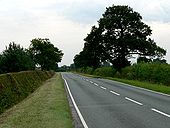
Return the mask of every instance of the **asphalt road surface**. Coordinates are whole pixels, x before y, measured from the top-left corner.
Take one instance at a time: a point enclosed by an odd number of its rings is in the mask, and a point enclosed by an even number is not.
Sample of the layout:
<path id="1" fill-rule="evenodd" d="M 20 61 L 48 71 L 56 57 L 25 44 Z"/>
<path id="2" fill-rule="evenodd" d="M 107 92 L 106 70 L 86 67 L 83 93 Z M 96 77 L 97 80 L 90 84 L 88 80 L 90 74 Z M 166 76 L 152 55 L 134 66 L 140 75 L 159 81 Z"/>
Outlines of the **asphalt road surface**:
<path id="1" fill-rule="evenodd" d="M 93 78 L 82 76 L 76 74 L 70 73 L 62 73 L 63 77 L 66 81 L 69 87 L 73 97 L 86 123 L 88 128 L 170 128 L 170 95 L 164 95 L 143 89 L 130 86 L 117 82 L 109 80 L 103 79 Z"/>

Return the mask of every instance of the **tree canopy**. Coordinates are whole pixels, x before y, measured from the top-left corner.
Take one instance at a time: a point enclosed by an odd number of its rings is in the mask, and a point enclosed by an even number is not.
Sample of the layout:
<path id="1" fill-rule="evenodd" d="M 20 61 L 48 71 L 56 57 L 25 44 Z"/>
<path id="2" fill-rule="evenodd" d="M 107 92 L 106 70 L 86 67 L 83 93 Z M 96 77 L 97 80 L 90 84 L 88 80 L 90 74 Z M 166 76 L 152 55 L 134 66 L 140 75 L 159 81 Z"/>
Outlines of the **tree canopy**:
<path id="1" fill-rule="evenodd" d="M 130 61 L 127 59 L 130 59 L 134 54 L 138 55 L 142 57 L 150 57 L 154 58 L 156 57 L 160 58 L 164 56 L 167 52 L 162 48 L 156 45 L 155 41 L 150 38 L 151 33 L 152 31 L 149 26 L 142 22 L 142 17 L 139 13 L 134 11 L 131 7 L 127 6 L 117 6 L 113 5 L 113 6 L 106 8 L 105 12 L 99 20 L 98 23 L 98 27 L 93 26 L 91 32 L 87 36 L 85 39 L 85 42 L 83 50 L 81 53 L 75 57 L 75 61 L 78 57 L 80 61 L 84 61 L 86 62 L 90 60 L 92 63 L 91 65 L 94 67 L 99 65 L 98 63 L 105 61 L 109 61 L 113 66 L 115 68 L 118 70 L 128 65 L 130 65 Z M 85 55 L 89 54 L 88 59 L 82 54 L 83 55 L 79 55 L 82 53 L 85 53 Z M 84 66 L 88 66 L 90 65 L 86 65 Z"/>
<path id="2" fill-rule="evenodd" d="M 7 48 L 6 46 L 6 50 L 4 50 L 2 55 L 0 55 L 0 73 L 13 72 L 23 71 L 26 70 L 30 70 L 34 69 L 34 63 L 29 54 L 27 50 L 23 48 L 18 44 L 15 44 L 13 41 L 12 44 L 11 42 Z"/>
<path id="3" fill-rule="evenodd" d="M 31 44 L 29 50 L 32 55 L 32 57 L 36 65 L 40 65 L 41 69 L 44 70 L 54 70 L 56 69 L 58 65 L 57 64 L 58 62 L 62 62 L 61 61 L 63 54 L 61 50 L 60 50 L 51 43 L 49 39 L 45 39 L 37 38 L 39 39 L 35 39 L 31 40 Z"/>

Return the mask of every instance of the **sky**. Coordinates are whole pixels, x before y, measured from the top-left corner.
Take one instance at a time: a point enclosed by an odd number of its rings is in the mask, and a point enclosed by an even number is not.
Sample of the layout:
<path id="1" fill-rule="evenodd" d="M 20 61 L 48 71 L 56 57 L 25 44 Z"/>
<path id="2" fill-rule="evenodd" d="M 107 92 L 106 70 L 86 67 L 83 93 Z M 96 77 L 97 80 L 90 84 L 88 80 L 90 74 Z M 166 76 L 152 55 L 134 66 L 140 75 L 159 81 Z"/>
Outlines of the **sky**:
<path id="1" fill-rule="evenodd" d="M 73 61 L 74 56 L 79 53 L 82 49 L 84 45 L 84 39 L 90 31 L 92 26 L 96 24 L 99 19 L 101 18 L 107 7 L 114 5 L 127 5 L 131 7 L 136 11 L 140 13 L 143 18 L 143 22 L 150 26 L 152 30 L 152 34 L 151 38 L 155 40 L 156 44 L 167 50 L 167 54 L 165 58 L 169 64 L 170 62 L 170 8 L 170 4 L 169 0 L 106 0 L 0 0 L 0 53 L 8 46 L 10 42 L 14 42 L 21 45 L 25 48 L 28 48 L 32 39 L 37 38 L 49 38 L 52 43 L 61 50 L 63 51 L 64 55 L 62 61 L 59 65 L 70 65 Z"/>

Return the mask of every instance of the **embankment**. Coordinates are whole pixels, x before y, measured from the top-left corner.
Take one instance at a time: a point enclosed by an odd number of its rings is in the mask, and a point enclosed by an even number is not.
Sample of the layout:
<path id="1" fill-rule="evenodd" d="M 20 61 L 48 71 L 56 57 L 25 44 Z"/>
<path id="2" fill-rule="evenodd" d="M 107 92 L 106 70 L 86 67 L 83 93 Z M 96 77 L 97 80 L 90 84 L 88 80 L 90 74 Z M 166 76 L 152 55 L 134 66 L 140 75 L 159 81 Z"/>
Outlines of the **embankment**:
<path id="1" fill-rule="evenodd" d="M 0 113 L 4 112 L 5 110 L 18 103 L 28 96 L 31 93 L 35 90 L 40 86 L 42 82 L 50 78 L 54 75 L 54 73 L 45 71 L 22 71 L 24 72 L 13 73 L 9 73 L 0 75 Z"/>

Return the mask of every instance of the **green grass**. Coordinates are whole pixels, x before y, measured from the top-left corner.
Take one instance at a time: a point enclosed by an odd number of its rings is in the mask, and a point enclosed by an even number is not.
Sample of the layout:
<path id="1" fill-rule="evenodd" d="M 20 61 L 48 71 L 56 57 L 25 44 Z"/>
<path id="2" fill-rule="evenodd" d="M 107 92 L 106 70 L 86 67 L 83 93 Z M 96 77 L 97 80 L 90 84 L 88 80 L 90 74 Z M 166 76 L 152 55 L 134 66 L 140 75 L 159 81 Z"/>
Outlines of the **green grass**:
<path id="1" fill-rule="evenodd" d="M 11 107 L 20 102 L 24 99 L 30 94 L 36 90 L 44 81 L 50 78 L 54 75 L 54 73 L 45 71 L 40 71 L 36 70 L 38 71 L 25 71 L 13 73 L 1 74 L 0 77 L 0 114 Z"/>
<path id="2" fill-rule="evenodd" d="M 143 88 L 159 92 L 167 94 L 170 94 L 170 87 L 165 85 L 159 84 L 154 84 L 147 82 L 143 81 L 131 80 L 116 78 L 110 77 L 104 77 L 93 75 L 79 73 L 77 74 L 83 75 L 88 77 L 99 78 L 103 78 L 116 81 L 132 85 L 134 86 Z"/>
<path id="3" fill-rule="evenodd" d="M 108 77 L 107 79 L 108 79 L 112 80 L 117 81 L 128 84 L 139 87 L 155 91 L 167 94 L 170 94 L 170 87 L 168 86 L 163 85 L 159 84 L 153 84 L 148 82 L 144 82 L 135 80 L 129 80 L 125 79 L 115 78 Z"/>
<path id="4" fill-rule="evenodd" d="M 70 108 L 68 104 L 63 84 L 63 80 L 61 79 L 61 75 L 57 74 L 56 75 L 47 81 L 40 87 L 34 92 L 24 100 L 15 106 L 5 112 L 1 115 L 0 116 L 0 128 L 73 128 L 73 123 L 71 115 Z"/>

